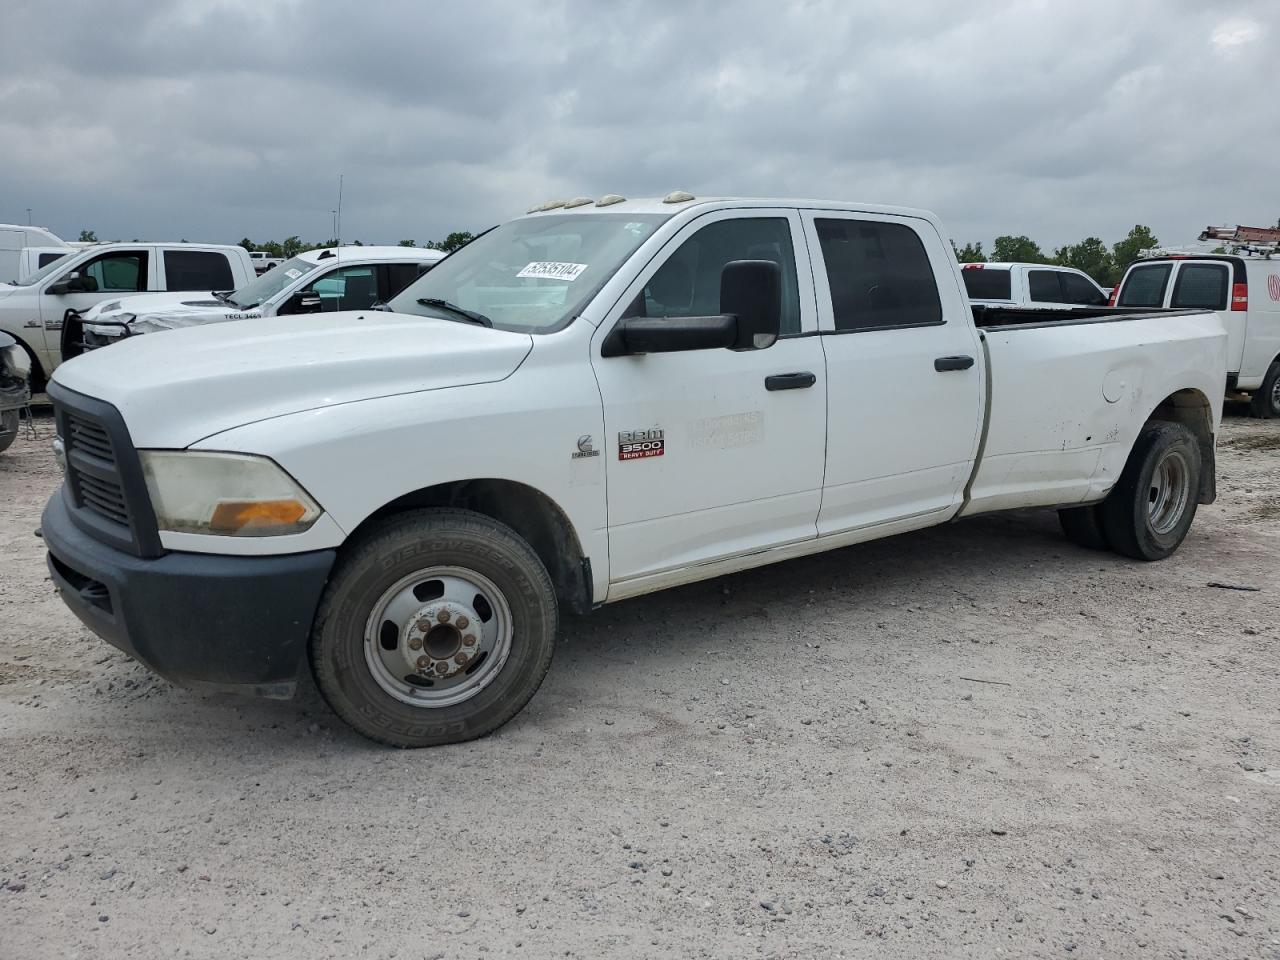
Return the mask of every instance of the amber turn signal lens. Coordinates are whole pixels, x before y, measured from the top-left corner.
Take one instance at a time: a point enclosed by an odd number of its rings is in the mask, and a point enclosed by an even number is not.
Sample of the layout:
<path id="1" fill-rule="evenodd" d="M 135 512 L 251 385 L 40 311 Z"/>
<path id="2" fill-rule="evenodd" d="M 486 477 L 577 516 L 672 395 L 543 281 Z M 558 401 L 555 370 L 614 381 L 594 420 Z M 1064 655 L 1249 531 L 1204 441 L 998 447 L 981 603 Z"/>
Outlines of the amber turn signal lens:
<path id="1" fill-rule="evenodd" d="M 209 524 L 210 533 L 233 535 L 247 529 L 267 529 L 280 527 L 287 528 L 295 525 L 307 512 L 307 506 L 294 499 L 257 501 L 223 501 L 216 506 Z"/>

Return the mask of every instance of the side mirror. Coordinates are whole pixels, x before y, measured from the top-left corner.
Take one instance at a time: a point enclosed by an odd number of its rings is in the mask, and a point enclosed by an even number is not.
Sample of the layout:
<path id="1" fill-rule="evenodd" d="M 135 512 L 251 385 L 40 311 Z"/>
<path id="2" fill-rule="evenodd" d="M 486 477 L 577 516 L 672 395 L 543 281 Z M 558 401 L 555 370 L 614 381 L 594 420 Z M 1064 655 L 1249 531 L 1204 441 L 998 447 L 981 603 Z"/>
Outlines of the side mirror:
<path id="1" fill-rule="evenodd" d="M 47 292 L 54 295 L 63 295 L 73 293 L 95 293 L 99 291 L 99 286 L 95 277 L 84 275 L 73 275 L 67 279 L 56 283 L 50 286 Z"/>
<path id="2" fill-rule="evenodd" d="M 740 350 L 771 347 L 779 336 L 781 317 L 781 269 L 775 262 L 758 260 L 731 261 L 722 269 L 720 299 L 721 314 L 715 316 L 658 318 L 633 317 L 620 321 L 602 343 L 602 357 L 720 348 Z"/>
<path id="3" fill-rule="evenodd" d="M 300 314 L 320 312 L 322 305 L 322 300 L 319 294 L 312 291 L 298 291 L 292 295 L 289 301 L 290 313 Z"/>

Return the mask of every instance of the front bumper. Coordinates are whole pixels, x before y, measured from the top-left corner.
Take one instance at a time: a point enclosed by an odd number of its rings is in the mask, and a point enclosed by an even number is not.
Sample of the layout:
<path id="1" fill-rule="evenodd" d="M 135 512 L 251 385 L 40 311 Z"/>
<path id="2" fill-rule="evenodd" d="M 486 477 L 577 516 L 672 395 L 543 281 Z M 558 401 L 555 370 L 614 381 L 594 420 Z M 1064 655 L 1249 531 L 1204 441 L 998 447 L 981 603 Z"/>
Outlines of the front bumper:
<path id="1" fill-rule="evenodd" d="M 212 555 L 173 552 L 151 559 L 138 557 L 94 539 L 72 523 L 60 489 L 47 504 L 41 521 L 51 576 L 64 602 L 90 630 L 168 680 L 185 687 L 287 698 L 293 694 L 317 607 L 335 557 L 333 549 L 272 557 Z"/>

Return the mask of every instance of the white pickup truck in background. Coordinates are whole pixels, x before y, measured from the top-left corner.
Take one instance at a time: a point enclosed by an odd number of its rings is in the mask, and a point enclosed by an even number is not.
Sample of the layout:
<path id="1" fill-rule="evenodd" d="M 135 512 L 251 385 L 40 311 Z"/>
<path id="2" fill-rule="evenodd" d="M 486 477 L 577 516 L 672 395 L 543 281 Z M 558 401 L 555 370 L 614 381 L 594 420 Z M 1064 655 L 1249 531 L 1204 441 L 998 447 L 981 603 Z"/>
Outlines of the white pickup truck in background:
<path id="1" fill-rule="evenodd" d="M 1280 254 L 1256 254 L 1243 252 L 1229 255 L 1171 252 L 1146 257 L 1132 264 L 1113 293 L 1113 304 L 1122 308 L 1158 308 L 1211 310 L 1217 313 L 1228 333 L 1228 355 L 1225 391 L 1250 393 L 1252 414 L 1264 418 L 1280 417 Z"/>
<path id="2" fill-rule="evenodd" d="M 117 342 L 126 337 L 221 322 L 297 314 L 369 309 L 390 299 L 446 256 L 440 250 L 402 247 L 350 246 L 307 251 L 236 290 L 214 292 L 204 296 L 185 294 L 149 294 L 104 301 L 82 315 L 70 319 L 63 329 L 62 349 L 65 358 Z"/>
<path id="3" fill-rule="evenodd" d="M 513 717 L 535 693 L 553 658 L 560 604 L 574 610 L 999 509 L 1056 507 L 1072 540 L 1148 561 L 1169 556 L 1185 538 L 1199 503 L 1213 502 L 1227 337 L 1215 312 L 1109 314 L 1105 309 L 983 311 L 979 327 L 946 235 L 931 213 L 895 207 L 786 200 L 699 200 L 680 192 L 659 200 L 583 199 L 548 205 L 481 235 L 392 299 L 389 313 L 363 311 L 216 325 L 133 339 L 66 363 L 50 386 L 67 478 L 42 517 L 51 575 L 65 602 L 95 633 L 181 685 L 289 696 L 307 664 L 334 710 L 365 736 L 400 747 L 444 744 L 486 734 Z"/>
<path id="4" fill-rule="evenodd" d="M 258 251 L 250 251 L 249 256 L 255 272 L 260 275 L 285 262 L 285 258 L 272 256 L 266 251 L 256 250 Z"/>
<path id="5" fill-rule="evenodd" d="M 1107 293 L 1088 274 L 1074 268 L 1038 263 L 974 263 L 962 263 L 962 277 L 971 302 L 977 305 L 994 307 L 1045 308 L 1097 307 L 1107 304 Z"/>
<path id="6" fill-rule="evenodd" d="M 0 329 L 13 336 L 24 346 L 33 362 L 33 389 L 39 391 L 61 361 L 61 336 L 65 320 L 107 299 L 149 291 L 229 290 L 247 284 L 253 275 L 247 253 L 242 247 L 184 243 L 116 242 L 93 244 L 71 252 L 12 284 L 0 284 Z"/>

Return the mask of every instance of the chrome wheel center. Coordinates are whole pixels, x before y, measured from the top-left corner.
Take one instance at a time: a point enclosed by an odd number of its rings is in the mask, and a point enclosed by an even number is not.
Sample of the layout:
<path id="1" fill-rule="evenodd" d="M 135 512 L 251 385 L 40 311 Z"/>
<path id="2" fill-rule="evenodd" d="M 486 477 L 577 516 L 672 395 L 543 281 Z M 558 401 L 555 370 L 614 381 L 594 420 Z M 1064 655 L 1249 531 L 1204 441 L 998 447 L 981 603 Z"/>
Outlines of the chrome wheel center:
<path id="1" fill-rule="evenodd" d="M 401 702 L 422 707 L 446 707 L 471 698 L 491 682 L 505 663 L 512 645 L 512 616 L 506 598 L 492 581 L 475 571 L 450 567 L 432 567 L 410 574 L 389 587 L 375 603 L 365 629 L 365 662 L 379 687 Z"/>

